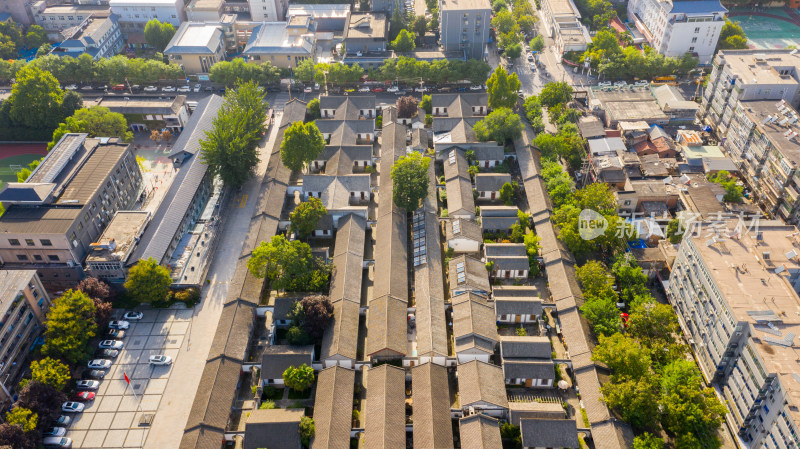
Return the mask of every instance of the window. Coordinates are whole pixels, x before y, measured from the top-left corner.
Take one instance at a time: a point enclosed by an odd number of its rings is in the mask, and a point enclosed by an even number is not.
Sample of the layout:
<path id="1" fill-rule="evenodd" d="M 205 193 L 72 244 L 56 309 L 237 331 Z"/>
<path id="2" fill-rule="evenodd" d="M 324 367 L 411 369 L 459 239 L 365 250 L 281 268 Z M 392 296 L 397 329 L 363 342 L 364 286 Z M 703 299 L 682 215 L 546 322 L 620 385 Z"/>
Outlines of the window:
<path id="1" fill-rule="evenodd" d="M 18 254 L 17 257 L 19 261 L 27 261 L 28 259 L 28 257 L 26 255 L 22 254 Z"/>
<path id="2" fill-rule="evenodd" d="M 9 244 L 13 246 L 20 246 L 20 241 L 17 239 L 9 239 Z"/>
<path id="3" fill-rule="evenodd" d="M 696 37 L 692 38 L 692 39 L 691 43 L 695 43 L 697 42 L 697 38 Z"/>
<path id="4" fill-rule="evenodd" d="M 701 28 L 697 27 L 694 29 L 694 33 L 699 33 L 700 29 Z"/>
<path id="5" fill-rule="evenodd" d="M 27 247 L 28 246 L 35 246 L 34 240 L 32 239 L 25 239 Z"/>
<path id="6" fill-rule="evenodd" d="M 693 46 L 689 47 L 689 52 L 694 52 L 695 48 L 696 47 Z"/>
<path id="7" fill-rule="evenodd" d="M 42 246 L 52 246 L 52 244 L 51 240 L 47 239 L 40 239 L 40 242 Z"/>
<path id="8" fill-rule="evenodd" d="M 42 261 L 43 259 L 41 255 L 33 255 L 34 259 L 34 260 L 38 261 Z"/>
<path id="9" fill-rule="evenodd" d="M 631 201 L 629 200 L 625 200 L 624 203 L 625 206 L 629 206 L 631 203 Z"/>
<path id="10" fill-rule="evenodd" d="M 48 259 L 51 261 L 59 261 L 59 257 L 56 255 L 48 255 Z"/>

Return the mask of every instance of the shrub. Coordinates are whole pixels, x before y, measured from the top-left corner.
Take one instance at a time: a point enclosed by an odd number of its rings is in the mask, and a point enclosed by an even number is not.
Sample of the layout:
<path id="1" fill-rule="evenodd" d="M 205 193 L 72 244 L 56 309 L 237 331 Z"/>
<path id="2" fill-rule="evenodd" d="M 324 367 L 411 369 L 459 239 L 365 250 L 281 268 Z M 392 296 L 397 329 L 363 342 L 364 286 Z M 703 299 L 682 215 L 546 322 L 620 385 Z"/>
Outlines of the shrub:
<path id="1" fill-rule="evenodd" d="M 269 410 L 277 408 L 273 400 L 267 400 L 263 401 L 259 407 L 259 409 L 264 410 Z"/>

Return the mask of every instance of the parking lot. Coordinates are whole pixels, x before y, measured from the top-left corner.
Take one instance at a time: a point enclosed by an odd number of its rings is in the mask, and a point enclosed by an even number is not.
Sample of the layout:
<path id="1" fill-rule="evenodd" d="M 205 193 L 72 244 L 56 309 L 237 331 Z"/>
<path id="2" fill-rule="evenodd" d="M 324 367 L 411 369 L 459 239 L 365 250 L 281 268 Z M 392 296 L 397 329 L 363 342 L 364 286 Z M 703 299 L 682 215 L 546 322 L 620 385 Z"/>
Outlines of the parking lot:
<path id="1" fill-rule="evenodd" d="M 95 400 L 86 404 L 85 412 L 74 415 L 74 421 L 69 427 L 67 436 L 73 439 L 73 448 L 107 448 L 142 447 L 147 438 L 150 426 L 144 421 L 157 419 L 155 413 L 161 405 L 162 396 L 173 373 L 173 366 L 151 366 L 148 359 L 152 355 L 164 354 L 171 357 L 174 363 L 179 356 L 180 349 L 186 339 L 190 338 L 192 310 L 183 309 L 145 310 L 142 320 L 132 322 L 123 339 L 125 345 L 99 386 Z M 130 387 L 124 379 L 125 373 L 130 378 Z M 117 318 L 122 315 L 122 310 L 114 313 Z"/>

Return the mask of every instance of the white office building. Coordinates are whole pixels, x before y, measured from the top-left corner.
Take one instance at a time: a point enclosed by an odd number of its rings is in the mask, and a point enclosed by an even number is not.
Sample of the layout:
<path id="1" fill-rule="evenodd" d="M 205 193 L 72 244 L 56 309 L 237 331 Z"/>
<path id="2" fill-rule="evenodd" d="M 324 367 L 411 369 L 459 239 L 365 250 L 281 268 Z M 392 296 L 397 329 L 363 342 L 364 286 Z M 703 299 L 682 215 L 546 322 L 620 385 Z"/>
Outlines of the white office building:
<path id="1" fill-rule="evenodd" d="M 667 289 L 668 296 L 703 373 L 727 406 L 726 420 L 737 436 L 737 446 L 743 448 L 788 449 L 800 445 L 800 374 L 797 361 L 800 348 L 800 298 L 797 293 L 800 283 L 800 241 L 797 228 L 779 223 L 762 220 L 755 229 L 735 231 L 736 221 L 730 223 L 731 234 L 712 238 L 704 231 L 683 239 L 673 266 Z"/>
<path id="2" fill-rule="evenodd" d="M 183 0 L 110 0 L 109 4 L 113 13 L 118 15 L 121 29 L 126 35 L 132 33 L 143 33 L 146 23 L 153 19 L 158 19 L 161 23 L 168 22 L 178 28 L 181 23 L 186 20 Z"/>
<path id="3" fill-rule="evenodd" d="M 248 0 L 250 7 L 251 20 L 255 22 L 269 22 L 282 21 L 286 20 L 286 14 L 288 7 L 288 0 Z"/>
<path id="4" fill-rule="evenodd" d="M 629 0 L 628 5 L 628 18 L 644 35 L 652 48 L 667 57 L 680 57 L 688 52 L 699 58 L 699 64 L 708 64 L 712 60 L 727 11 L 717 0 L 672 1 L 667 0 Z"/>

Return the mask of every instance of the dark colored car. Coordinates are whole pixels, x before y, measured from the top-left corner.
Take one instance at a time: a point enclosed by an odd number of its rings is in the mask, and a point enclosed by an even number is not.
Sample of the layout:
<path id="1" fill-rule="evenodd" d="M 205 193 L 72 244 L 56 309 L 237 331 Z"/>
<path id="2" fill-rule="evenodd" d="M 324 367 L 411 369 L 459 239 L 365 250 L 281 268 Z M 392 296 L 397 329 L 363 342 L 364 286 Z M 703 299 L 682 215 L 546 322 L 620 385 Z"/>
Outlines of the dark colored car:
<path id="1" fill-rule="evenodd" d="M 107 336 L 111 338 L 119 339 L 123 338 L 126 334 L 124 330 L 114 329 L 109 329 L 108 333 L 107 331 Z"/>
<path id="2" fill-rule="evenodd" d="M 104 358 L 115 358 L 119 355 L 119 351 L 114 349 L 98 349 L 95 353 L 95 357 Z"/>
<path id="3" fill-rule="evenodd" d="M 96 379 L 100 380 L 105 378 L 107 371 L 103 370 L 88 370 L 84 372 L 82 377 L 85 379 Z"/>

